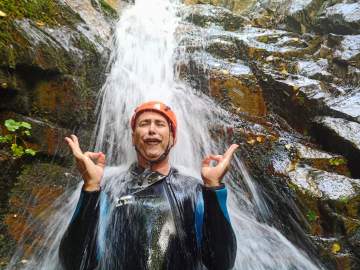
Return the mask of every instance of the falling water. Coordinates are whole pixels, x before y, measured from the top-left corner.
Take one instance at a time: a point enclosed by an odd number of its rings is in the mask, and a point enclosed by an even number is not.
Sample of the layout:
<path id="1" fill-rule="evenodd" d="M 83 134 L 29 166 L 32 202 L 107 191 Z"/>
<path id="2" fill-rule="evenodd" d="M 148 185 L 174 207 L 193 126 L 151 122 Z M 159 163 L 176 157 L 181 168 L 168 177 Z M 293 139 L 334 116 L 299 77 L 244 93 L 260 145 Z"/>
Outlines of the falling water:
<path id="1" fill-rule="evenodd" d="M 199 93 L 178 79 L 176 68 L 176 63 L 181 60 L 176 52 L 177 46 L 176 31 L 182 19 L 176 16 L 181 5 L 177 0 L 136 0 L 134 4 L 124 10 L 117 25 L 114 38 L 114 46 L 109 66 L 110 72 L 100 94 L 97 111 L 99 116 L 96 130 L 95 149 L 106 153 L 108 169 L 102 183 L 105 188 L 120 189 L 115 185 L 110 185 L 108 179 L 127 168 L 135 159 L 136 155 L 131 143 L 131 132 L 129 126 L 129 120 L 136 106 L 142 102 L 150 100 L 161 100 L 170 106 L 177 114 L 179 125 L 178 140 L 171 154 L 171 164 L 184 173 L 200 178 L 201 159 L 209 153 L 222 153 L 226 147 L 226 144 L 216 142 L 210 135 L 209 127 L 214 126 L 225 126 L 231 124 L 231 119 L 226 113 L 207 97 Z M 241 160 L 237 156 L 233 163 L 232 171 L 225 180 L 229 188 L 228 206 L 232 222 L 237 238 L 237 256 L 235 269 L 260 270 L 319 269 L 308 258 L 306 254 L 296 248 L 274 228 L 258 221 L 258 215 L 268 215 L 268 209 Z M 7 269 L 14 269 L 16 264 L 21 269 L 59 269 L 57 254 L 60 240 L 71 218 L 81 187 L 81 182 L 75 191 L 69 191 L 54 203 L 60 209 L 52 216 L 43 232 L 45 236 L 44 249 L 38 249 L 26 263 L 19 265 L 21 250 L 16 254 Z M 251 199 L 246 196 L 245 185 L 252 194 Z M 240 177 L 235 171 L 242 173 Z M 242 179 L 244 185 L 238 183 Z M 66 202 L 67 206 L 61 206 Z"/>

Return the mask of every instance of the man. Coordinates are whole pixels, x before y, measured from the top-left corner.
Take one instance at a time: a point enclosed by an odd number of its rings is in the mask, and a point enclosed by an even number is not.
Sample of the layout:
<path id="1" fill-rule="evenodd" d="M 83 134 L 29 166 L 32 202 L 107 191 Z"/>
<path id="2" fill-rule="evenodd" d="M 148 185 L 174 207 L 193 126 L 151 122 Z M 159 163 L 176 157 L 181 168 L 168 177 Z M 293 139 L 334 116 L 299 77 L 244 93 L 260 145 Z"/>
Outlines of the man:
<path id="1" fill-rule="evenodd" d="M 151 101 L 137 107 L 131 120 L 132 136 L 132 143 L 137 153 L 137 163 L 133 165 L 124 173 L 102 183 L 105 164 L 105 155 L 100 152 L 82 152 L 77 137 L 73 135 L 65 138 L 75 157 L 78 169 L 82 175 L 84 183 L 78 204 L 71 222 L 61 242 L 59 252 L 60 260 L 64 269 L 88 269 L 165 270 L 232 269 L 236 254 L 236 240 L 230 222 L 226 206 L 226 188 L 221 182 L 229 166 L 232 157 L 238 145 L 231 145 L 224 155 L 210 155 L 203 160 L 201 174 L 204 185 L 194 178 L 180 174 L 176 169 L 171 167 L 169 161 L 169 153 L 177 138 L 177 124 L 175 115 L 169 107 L 159 101 Z M 216 166 L 210 166 L 211 161 L 217 162 Z"/>

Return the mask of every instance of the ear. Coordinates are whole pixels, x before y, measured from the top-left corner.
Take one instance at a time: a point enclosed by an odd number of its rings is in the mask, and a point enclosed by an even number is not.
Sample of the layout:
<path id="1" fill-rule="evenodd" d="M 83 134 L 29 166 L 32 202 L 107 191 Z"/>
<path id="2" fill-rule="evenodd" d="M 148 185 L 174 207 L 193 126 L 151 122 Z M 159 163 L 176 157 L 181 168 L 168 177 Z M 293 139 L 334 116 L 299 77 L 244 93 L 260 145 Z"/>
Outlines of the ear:
<path id="1" fill-rule="evenodd" d="M 171 136 L 170 137 L 170 141 L 171 147 L 175 147 L 174 146 L 176 142 L 176 138 L 175 140 L 172 132 L 170 132 Z"/>
<path id="2" fill-rule="evenodd" d="M 132 140 L 132 144 L 134 147 L 135 143 L 135 137 L 134 132 L 131 133 Z"/>

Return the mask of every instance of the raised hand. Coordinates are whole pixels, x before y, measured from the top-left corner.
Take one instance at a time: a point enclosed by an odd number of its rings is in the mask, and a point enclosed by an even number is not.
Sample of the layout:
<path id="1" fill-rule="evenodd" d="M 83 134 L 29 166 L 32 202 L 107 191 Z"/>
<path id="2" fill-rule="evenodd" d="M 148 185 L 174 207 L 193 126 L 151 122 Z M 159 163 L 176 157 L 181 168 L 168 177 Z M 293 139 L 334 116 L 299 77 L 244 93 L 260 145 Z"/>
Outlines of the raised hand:
<path id="1" fill-rule="evenodd" d="M 201 175 L 205 186 L 210 187 L 215 187 L 221 184 L 222 179 L 228 170 L 230 163 L 234 153 L 239 146 L 236 144 L 232 144 L 223 155 L 210 155 L 204 158 L 202 164 Z M 210 166 L 210 162 L 213 160 L 217 162 L 216 166 Z"/>
<path id="2" fill-rule="evenodd" d="M 87 152 L 83 153 L 80 147 L 78 139 L 74 134 L 69 137 L 64 137 L 75 158 L 77 166 L 77 168 L 82 176 L 84 183 L 83 189 L 86 191 L 95 191 L 100 190 L 100 182 L 104 173 L 105 161 L 105 155 L 101 152 Z"/>

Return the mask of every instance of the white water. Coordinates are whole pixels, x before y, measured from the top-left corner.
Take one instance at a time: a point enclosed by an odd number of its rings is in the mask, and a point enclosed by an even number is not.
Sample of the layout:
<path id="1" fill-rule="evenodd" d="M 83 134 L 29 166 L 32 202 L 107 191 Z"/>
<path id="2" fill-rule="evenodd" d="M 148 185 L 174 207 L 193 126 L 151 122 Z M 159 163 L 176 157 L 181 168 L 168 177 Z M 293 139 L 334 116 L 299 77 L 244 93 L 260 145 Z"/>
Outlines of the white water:
<path id="1" fill-rule="evenodd" d="M 224 125 L 232 121 L 217 105 L 207 98 L 199 94 L 178 79 L 175 70 L 174 52 L 178 45 L 174 35 L 181 19 L 175 16 L 180 5 L 174 0 L 136 0 L 135 4 L 124 11 L 116 28 L 115 41 L 110 64 L 111 69 L 106 82 L 100 94 L 98 109 L 99 117 L 96 133 L 96 149 L 107 154 L 107 165 L 112 166 L 122 164 L 121 168 L 108 168 L 107 175 L 113 175 L 114 171 L 121 170 L 135 160 L 135 153 L 131 144 L 129 120 L 136 106 L 143 101 L 157 99 L 165 102 L 176 112 L 179 124 L 178 141 L 171 154 L 171 163 L 183 172 L 199 177 L 201 158 L 210 153 L 222 153 L 226 145 L 216 143 L 210 136 L 209 129 L 211 125 Z M 305 254 L 296 248 L 279 232 L 266 224 L 257 221 L 258 215 L 265 216 L 269 214 L 261 196 L 257 193 L 255 185 L 240 159 L 236 157 L 231 172 L 226 179 L 229 191 L 228 205 L 232 223 L 236 232 L 238 249 L 235 269 L 258 270 L 267 269 L 285 270 L 302 269 L 307 270 L 318 269 Z M 20 265 L 20 269 L 58 269 L 57 251 L 59 243 L 74 210 L 81 186 L 74 192 L 68 192 L 55 203 L 60 206 L 67 202 L 49 221 L 48 227 L 42 232 L 47 238 L 47 249 L 40 249 L 26 262 Z M 16 264 L 21 260 L 21 248 L 7 269 L 14 269 Z M 237 184 L 241 180 L 236 172 L 241 172 L 243 180 L 242 185 Z M 249 190 L 253 199 L 249 199 L 246 194 Z M 243 190 L 242 186 L 246 186 L 248 191 Z"/>

